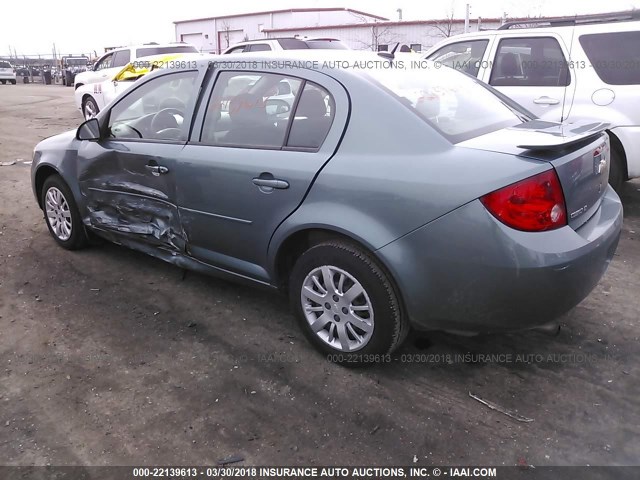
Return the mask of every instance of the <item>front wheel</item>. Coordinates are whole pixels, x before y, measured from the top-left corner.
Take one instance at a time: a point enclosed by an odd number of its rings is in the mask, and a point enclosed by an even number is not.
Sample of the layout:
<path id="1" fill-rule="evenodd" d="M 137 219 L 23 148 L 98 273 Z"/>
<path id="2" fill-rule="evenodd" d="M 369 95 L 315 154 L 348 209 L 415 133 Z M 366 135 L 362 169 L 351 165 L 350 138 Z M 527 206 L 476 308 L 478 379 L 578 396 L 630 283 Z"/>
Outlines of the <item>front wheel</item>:
<path id="1" fill-rule="evenodd" d="M 316 348 L 327 355 L 327 359 L 344 364 L 360 364 L 374 362 L 396 349 L 404 339 L 408 330 L 408 325 L 402 314 L 399 301 L 388 276 L 371 255 L 353 244 L 337 240 L 333 240 L 311 247 L 297 261 L 290 276 L 290 298 L 294 312 L 305 335 Z"/>
<path id="2" fill-rule="evenodd" d="M 45 220 L 50 233 L 56 242 L 64 248 L 71 250 L 79 249 L 87 245 L 88 241 L 86 233 L 76 204 L 72 193 L 62 178 L 58 175 L 52 175 L 45 180 L 42 191 L 41 201 L 45 215 Z"/>
<path id="3" fill-rule="evenodd" d="M 98 107 L 96 102 L 93 98 L 89 96 L 84 101 L 82 106 L 82 110 L 85 120 L 89 120 L 97 115 L 99 111 L 99 107 Z"/>

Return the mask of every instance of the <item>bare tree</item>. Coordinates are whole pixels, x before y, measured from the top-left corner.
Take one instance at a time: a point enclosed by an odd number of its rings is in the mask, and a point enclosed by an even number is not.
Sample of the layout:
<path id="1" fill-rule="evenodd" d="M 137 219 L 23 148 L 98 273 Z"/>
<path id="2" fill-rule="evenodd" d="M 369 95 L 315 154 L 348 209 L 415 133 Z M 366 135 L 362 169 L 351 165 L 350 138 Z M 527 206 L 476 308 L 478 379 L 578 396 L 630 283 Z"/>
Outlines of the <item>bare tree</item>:
<path id="1" fill-rule="evenodd" d="M 436 21 L 433 26 L 437 31 L 437 35 L 447 38 L 455 34 L 454 30 L 455 20 L 455 2 L 451 2 L 450 7 L 444 19 L 440 21 Z"/>
<path id="2" fill-rule="evenodd" d="M 228 48 L 230 45 L 230 34 L 231 28 L 227 21 L 223 21 L 223 30 L 222 28 L 223 35 L 223 39 L 224 37 L 226 43 L 226 47 L 224 48 Z"/>
<path id="3" fill-rule="evenodd" d="M 367 49 L 374 51 L 378 51 L 379 45 L 387 45 L 393 42 L 397 36 L 396 34 L 393 34 L 391 29 L 387 26 L 382 25 L 372 24 L 370 28 L 371 35 L 369 41 L 359 41 L 360 44 Z"/>

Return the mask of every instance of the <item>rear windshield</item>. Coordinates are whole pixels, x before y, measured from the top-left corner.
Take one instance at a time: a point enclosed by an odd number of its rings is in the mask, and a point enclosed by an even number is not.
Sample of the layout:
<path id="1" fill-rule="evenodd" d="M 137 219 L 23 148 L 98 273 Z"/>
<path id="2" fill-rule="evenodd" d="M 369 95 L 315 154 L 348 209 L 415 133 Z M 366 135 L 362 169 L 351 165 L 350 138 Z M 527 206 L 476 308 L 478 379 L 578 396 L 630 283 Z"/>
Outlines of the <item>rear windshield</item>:
<path id="1" fill-rule="evenodd" d="M 4 61 L 0 61 L 0 68 L 12 68 L 9 62 Z"/>
<path id="2" fill-rule="evenodd" d="M 592 66 L 602 81 L 611 85 L 640 85 L 640 31 L 631 31 L 629 32 L 622 32 L 582 35 L 579 40 Z"/>
<path id="3" fill-rule="evenodd" d="M 70 65 L 87 65 L 90 59 L 86 58 L 66 58 L 65 60 L 64 58 L 64 63 Z"/>
<path id="4" fill-rule="evenodd" d="M 337 40 L 312 40 L 307 42 L 309 49 L 333 49 L 346 50 L 350 49 L 346 45 L 341 42 Z"/>
<path id="5" fill-rule="evenodd" d="M 483 84 L 475 78 L 446 67 L 436 69 L 433 62 L 422 61 L 419 68 L 374 68 L 366 71 L 371 76 L 402 103 L 431 125 L 451 142 L 456 143 L 504 128 L 520 124 L 531 119 L 531 114 L 495 91 L 492 87 Z M 409 65 L 405 62 L 404 67 Z"/>
<path id="6" fill-rule="evenodd" d="M 152 47 L 138 48 L 136 51 L 136 57 L 142 57 L 151 56 L 155 55 L 173 53 L 197 53 L 198 51 L 195 47 L 191 46 L 171 46 L 169 47 Z"/>

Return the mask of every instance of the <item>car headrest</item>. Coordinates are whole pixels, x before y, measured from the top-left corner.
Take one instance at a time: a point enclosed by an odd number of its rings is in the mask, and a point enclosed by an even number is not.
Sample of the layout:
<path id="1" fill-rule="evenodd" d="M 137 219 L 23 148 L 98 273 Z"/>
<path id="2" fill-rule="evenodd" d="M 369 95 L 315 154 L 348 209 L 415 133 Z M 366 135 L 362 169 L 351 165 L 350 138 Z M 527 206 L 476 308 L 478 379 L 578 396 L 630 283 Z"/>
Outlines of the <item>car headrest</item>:
<path id="1" fill-rule="evenodd" d="M 229 115 L 233 123 L 238 124 L 253 124 L 260 123 L 266 120 L 267 117 L 265 104 L 261 96 L 248 93 L 243 93 L 232 98 L 229 103 Z"/>
<path id="2" fill-rule="evenodd" d="M 500 68 L 503 76 L 508 77 L 512 77 L 518 75 L 518 64 L 517 59 L 515 54 L 510 52 L 503 55 L 501 61 Z"/>

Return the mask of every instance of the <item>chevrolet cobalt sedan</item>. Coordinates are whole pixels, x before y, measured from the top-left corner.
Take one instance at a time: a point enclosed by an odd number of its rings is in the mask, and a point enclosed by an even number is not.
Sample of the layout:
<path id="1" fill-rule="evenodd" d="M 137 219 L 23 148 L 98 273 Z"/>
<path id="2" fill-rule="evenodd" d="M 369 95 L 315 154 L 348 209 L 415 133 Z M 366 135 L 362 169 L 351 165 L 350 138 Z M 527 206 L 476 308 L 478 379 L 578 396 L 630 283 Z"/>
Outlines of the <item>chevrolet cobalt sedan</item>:
<path id="1" fill-rule="evenodd" d="M 32 168 L 32 187 L 54 241 L 66 249 L 84 248 L 93 234 L 186 268 L 287 292 L 296 316 L 309 341 L 332 359 L 367 360 L 391 353 L 404 339 L 409 328 L 467 333 L 492 332 L 532 328 L 551 323 L 586 297 L 604 273 L 617 247 L 622 221 L 621 201 L 608 185 L 610 145 L 603 123 L 559 124 L 541 121 L 490 87 L 462 73 L 422 62 L 419 68 L 371 53 L 307 51 L 233 55 L 185 61 L 149 74 L 76 130 L 43 140 L 36 146 Z"/>

